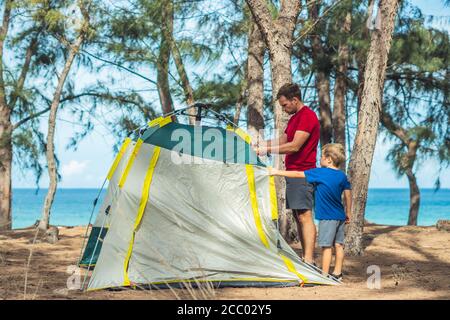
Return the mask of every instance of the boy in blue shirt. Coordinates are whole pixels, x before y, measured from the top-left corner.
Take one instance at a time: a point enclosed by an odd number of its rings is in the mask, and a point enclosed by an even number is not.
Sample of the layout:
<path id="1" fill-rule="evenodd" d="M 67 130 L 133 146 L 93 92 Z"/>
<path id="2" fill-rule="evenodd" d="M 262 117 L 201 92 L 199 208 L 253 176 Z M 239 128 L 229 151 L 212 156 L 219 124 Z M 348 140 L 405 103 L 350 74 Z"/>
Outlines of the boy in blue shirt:
<path id="1" fill-rule="evenodd" d="M 322 271 L 328 275 L 332 258 L 332 248 L 334 245 L 336 254 L 334 272 L 330 275 L 342 281 L 342 269 L 344 257 L 344 226 L 349 223 L 351 211 L 351 186 L 344 172 L 339 169 L 340 165 L 345 163 L 345 155 L 343 145 L 331 143 L 323 146 L 320 162 L 321 167 L 303 171 L 284 171 L 271 168 L 268 170 L 270 175 L 289 177 L 294 178 L 306 178 L 306 181 L 314 185 L 315 213 L 315 217 L 319 222 L 319 230 L 318 243 L 322 250 Z M 344 194 L 345 210 L 342 201 L 342 193 Z"/>

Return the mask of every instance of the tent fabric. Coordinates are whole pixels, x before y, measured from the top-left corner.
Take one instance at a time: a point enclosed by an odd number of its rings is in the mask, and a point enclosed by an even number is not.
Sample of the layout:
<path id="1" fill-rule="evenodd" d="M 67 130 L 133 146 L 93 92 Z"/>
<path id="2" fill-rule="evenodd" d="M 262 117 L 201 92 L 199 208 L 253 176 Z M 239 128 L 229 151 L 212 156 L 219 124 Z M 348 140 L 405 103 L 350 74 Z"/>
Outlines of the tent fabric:
<path id="1" fill-rule="evenodd" d="M 219 161 L 226 163 L 232 163 L 255 164 L 259 166 L 265 166 L 265 164 L 261 161 L 248 143 L 241 138 L 242 130 L 227 130 L 219 127 L 201 126 L 194 126 L 172 122 L 167 124 L 162 127 L 151 127 L 143 134 L 141 139 L 146 143 L 159 146 L 166 149 L 173 150 L 179 143 L 182 138 L 187 138 L 188 144 L 192 148 L 188 148 L 187 154 L 203 158 Z M 210 146 L 220 140 L 219 144 L 224 152 L 214 153 L 209 152 Z M 180 152 L 186 153 L 184 149 Z"/>
<path id="2" fill-rule="evenodd" d="M 102 220 L 101 213 L 107 206 L 111 207 L 107 216 L 108 225 L 87 290 L 135 286 L 175 287 L 187 283 L 197 285 L 207 281 L 217 286 L 288 286 L 304 284 L 338 284 L 302 262 L 280 235 L 276 226 L 277 208 L 273 177 L 267 176 L 267 167 L 238 162 L 233 154 L 219 160 L 173 150 L 165 140 L 170 131 L 179 128 L 179 124 L 169 122 L 164 125 L 149 128 L 137 142 L 130 143 L 111 178 L 104 203 L 95 224 Z M 179 164 L 174 163 L 174 159 L 184 160 Z M 156 135 L 161 129 L 165 135 Z M 241 136 L 232 133 L 242 141 Z"/>
<path id="3" fill-rule="evenodd" d="M 108 173 L 107 178 L 109 181 L 109 186 L 108 188 L 102 204 L 98 212 L 96 219 L 92 225 L 92 229 L 82 255 L 78 266 L 85 267 L 95 266 L 99 254 L 101 250 L 102 244 L 108 230 L 112 215 L 110 211 L 112 203 L 116 200 L 119 180 L 131 154 L 134 144 L 130 138 L 127 138 L 122 145 Z"/>

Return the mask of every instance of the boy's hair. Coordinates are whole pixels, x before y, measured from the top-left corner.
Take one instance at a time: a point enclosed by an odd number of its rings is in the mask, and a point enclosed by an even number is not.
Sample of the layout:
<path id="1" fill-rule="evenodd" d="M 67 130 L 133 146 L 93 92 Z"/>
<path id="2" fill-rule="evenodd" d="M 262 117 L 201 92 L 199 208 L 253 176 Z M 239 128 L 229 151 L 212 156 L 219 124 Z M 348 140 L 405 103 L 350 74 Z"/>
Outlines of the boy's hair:
<path id="1" fill-rule="evenodd" d="M 286 97 L 287 99 L 291 100 L 295 97 L 297 97 L 301 102 L 302 100 L 301 93 L 300 89 L 298 85 L 293 83 L 286 83 L 288 84 L 284 84 L 278 91 L 277 95 L 277 99 L 278 99 L 282 96 Z"/>
<path id="2" fill-rule="evenodd" d="M 332 161 L 334 166 L 339 167 L 345 162 L 345 152 L 344 148 L 342 144 L 334 143 L 328 143 L 322 147 L 322 154 L 326 157 L 330 157 Z"/>

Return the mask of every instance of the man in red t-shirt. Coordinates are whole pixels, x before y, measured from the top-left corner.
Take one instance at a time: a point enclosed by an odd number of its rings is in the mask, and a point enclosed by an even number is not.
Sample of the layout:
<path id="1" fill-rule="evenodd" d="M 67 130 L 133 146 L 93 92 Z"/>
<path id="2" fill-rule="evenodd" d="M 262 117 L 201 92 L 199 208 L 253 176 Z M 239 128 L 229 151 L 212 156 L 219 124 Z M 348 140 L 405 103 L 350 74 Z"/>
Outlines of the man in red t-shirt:
<path id="1" fill-rule="evenodd" d="M 320 136 L 320 126 L 316 113 L 303 104 L 299 87 L 295 84 L 285 84 L 278 91 L 277 98 L 281 106 L 285 112 L 292 115 L 283 134 L 277 139 L 266 141 L 266 146 L 256 148 L 257 155 L 262 155 L 269 153 L 286 154 L 285 161 L 286 170 L 299 171 L 303 171 L 316 168 L 316 162 L 317 148 Z M 307 182 L 305 178 L 286 178 L 286 208 L 293 210 L 305 261 L 309 263 L 314 263 L 314 251 L 316 234 L 316 230 L 312 214 L 313 202 L 313 185 Z"/>

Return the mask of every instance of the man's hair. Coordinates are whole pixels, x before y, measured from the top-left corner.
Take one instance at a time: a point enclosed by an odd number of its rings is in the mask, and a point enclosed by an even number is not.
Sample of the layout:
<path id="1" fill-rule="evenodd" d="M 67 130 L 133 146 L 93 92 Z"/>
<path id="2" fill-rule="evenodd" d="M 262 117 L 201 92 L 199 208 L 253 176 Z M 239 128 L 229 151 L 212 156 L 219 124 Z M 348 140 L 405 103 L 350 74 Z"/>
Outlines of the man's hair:
<path id="1" fill-rule="evenodd" d="M 330 143 L 325 145 L 322 147 L 322 154 L 326 157 L 330 157 L 332 161 L 334 166 L 339 167 L 345 162 L 345 152 L 344 148 L 342 144 L 334 143 Z"/>
<path id="2" fill-rule="evenodd" d="M 300 89 L 298 85 L 293 83 L 286 83 L 288 84 L 284 84 L 278 91 L 277 95 L 277 99 L 278 99 L 282 96 L 286 97 L 287 99 L 291 100 L 295 97 L 297 97 L 301 102 L 302 100 L 301 93 Z"/>

